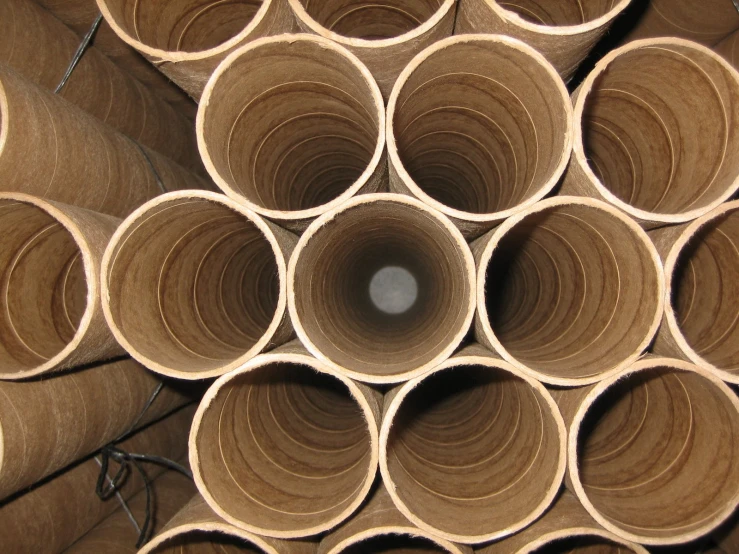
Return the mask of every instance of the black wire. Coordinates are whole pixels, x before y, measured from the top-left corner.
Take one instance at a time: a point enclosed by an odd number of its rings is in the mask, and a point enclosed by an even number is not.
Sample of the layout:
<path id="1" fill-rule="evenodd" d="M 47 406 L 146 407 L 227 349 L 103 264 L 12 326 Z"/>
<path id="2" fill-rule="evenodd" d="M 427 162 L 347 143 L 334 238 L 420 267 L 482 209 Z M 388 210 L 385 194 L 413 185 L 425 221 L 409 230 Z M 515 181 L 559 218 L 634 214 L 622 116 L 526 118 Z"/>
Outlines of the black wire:
<path id="1" fill-rule="evenodd" d="M 54 91 L 54 93 L 59 93 L 65 85 L 87 49 L 90 45 L 95 34 L 101 23 L 103 18 L 102 14 L 99 14 L 97 18 L 94 21 L 91 27 L 83 39 L 71 61 L 64 75 Z"/>

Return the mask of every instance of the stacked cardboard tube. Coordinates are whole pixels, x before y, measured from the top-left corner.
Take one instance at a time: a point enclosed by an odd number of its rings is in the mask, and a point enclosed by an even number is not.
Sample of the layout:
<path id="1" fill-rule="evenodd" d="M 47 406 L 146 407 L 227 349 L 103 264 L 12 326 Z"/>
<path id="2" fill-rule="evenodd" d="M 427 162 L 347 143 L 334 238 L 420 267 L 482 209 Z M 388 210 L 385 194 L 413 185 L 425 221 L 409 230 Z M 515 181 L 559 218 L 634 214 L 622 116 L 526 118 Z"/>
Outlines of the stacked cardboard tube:
<path id="1" fill-rule="evenodd" d="M 0 65 L 0 384 L 0 533 L 14 551 L 62 552 L 143 552 L 263 552 L 268 554 L 630 552 L 708 540 L 739 507 L 739 364 L 739 72 L 731 65 L 739 15 L 731 0 L 716 0 L 716 14 L 696 14 L 688 1 L 676 2 L 670 19 L 661 0 L 652 0 L 628 36 L 641 38 L 606 52 L 578 86 L 566 84 L 631 1 L 449 0 L 367 2 L 363 0 L 95 0 L 106 25 L 99 47 L 130 73 L 119 95 L 105 96 L 103 70 L 124 73 L 93 47 L 72 75 L 92 86 L 87 96 L 48 91 L 75 42 L 62 23 L 26 0 L 7 3 L 15 35 L 0 38 L 15 66 Z M 27 26 L 40 21 L 50 45 L 56 28 L 65 47 L 34 73 Z M 75 29 L 92 14 L 90 0 L 40 1 Z M 117 112 L 101 108 L 119 96 L 121 113 L 143 114 L 154 135 L 115 124 Z M 181 97 L 148 71 L 159 70 L 200 104 L 193 122 Z M 43 507 L 49 519 L 25 537 L 24 521 Z M 113 503 L 94 497 L 102 482 L 118 486 Z M 141 105 L 124 93 L 152 83 Z M 195 135 L 199 157 L 193 161 L 184 132 Z M 65 501 L 86 508 L 65 514 Z M 201 160 L 209 179 L 195 174 Z"/>

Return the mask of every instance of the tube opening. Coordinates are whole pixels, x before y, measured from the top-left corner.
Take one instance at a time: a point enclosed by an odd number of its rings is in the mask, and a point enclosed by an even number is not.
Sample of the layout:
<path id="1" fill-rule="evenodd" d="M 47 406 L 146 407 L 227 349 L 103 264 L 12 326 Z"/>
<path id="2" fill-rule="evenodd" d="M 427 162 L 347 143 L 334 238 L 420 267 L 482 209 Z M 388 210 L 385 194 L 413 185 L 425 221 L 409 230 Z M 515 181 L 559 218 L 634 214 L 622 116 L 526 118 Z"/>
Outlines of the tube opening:
<path id="1" fill-rule="evenodd" d="M 203 554 L 207 553 L 234 554 L 240 553 L 261 554 L 263 551 L 245 540 L 218 532 L 196 531 L 189 531 L 170 538 L 151 550 L 151 554 Z"/>
<path id="2" fill-rule="evenodd" d="M 390 427 L 387 445 L 387 470 L 396 494 L 413 515 L 436 530 L 453 535 L 485 540 L 505 531 L 514 532 L 533 520 L 544 509 L 542 505 L 558 488 L 564 439 L 546 400 L 526 381 L 506 371 L 478 364 L 444 369 L 425 378 L 403 398 Z"/>
<path id="3" fill-rule="evenodd" d="M 301 364 L 276 361 L 234 376 L 221 386 L 203 414 L 195 440 L 200 474 L 207 492 L 222 510 L 240 522 L 255 528 L 286 533 L 325 527 L 351 509 L 369 479 L 373 478 L 371 436 L 360 402 L 342 381 Z"/>
<path id="4" fill-rule="evenodd" d="M 293 286 L 296 318 L 310 342 L 331 361 L 346 369 L 371 378 L 389 379 L 414 371 L 437 358 L 450 348 L 469 323 L 470 312 L 467 308 L 473 293 L 466 247 L 435 214 L 414 205 L 388 200 L 376 200 L 350 206 L 316 229 L 296 254 Z M 398 268 L 416 284 L 416 295 L 412 305 L 403 311 L 384 310 L 372 300 L 372 278 L 388 266 Z"/>
<path id="5" fill-rule="evenodd" d="M 716 57 L 695 47 L 667 43 L 642 46 L 618 55 L 602 71 L 586 94 L 582 119 L 582 137 L 585 156 L 592 171 L 606 189 L 628 206 L 656 214 L 682 214 L 696 210 L 707 210 L 736 190 L 739 173 L 739 131 L 734 123 L 739 117 L 739 84 L 734 73 Z"/>
<path id="6" fill-rule="evenodd" d="M 103 0 L 116 24 L 130 37 L 149 47 L 167 51 L 198 52 L 217 47 L 238 35 L 250 24 L 263 4 L 263 0 L 168 0 L 164 2 L 153 0 Z"/>
<path id="7" fill-rule="evenodd" d="M 135 351 L 154 363 L 182 374 L 219 369 L 237 360 L 262 343 L 275 318 L 282 292 L 277 257 L 281 255 L 259 227 L 246 216 L 223 204 L 200 198 L 176 198 L 155 206 L 133 221 L 114 246 L 105 278 L 109 292 L 109 312 L 118 331 Z"/>
<path id="8" fill-rule="evenodd" d="M 377 162 L 376 152 L 381 142 L 381 107 L 368 80 L 354 61 L 335 49 L 317 40 L 291 39 L 270 42 L 246 51 L 231 60 L 208 91 L 199 135 L 207 166 L 228 191 L 245 198 L 258 209 L 290 212 L 313 209 L 331 202 L 353 187 L 357 189 L 367 181 Z"/>
<path id="9" fill-rule="evenodd" d="M 588 23 L 606 15 L 616 7 L 620 0 L 511 0 L 504 1 L 500 0 L 494 0 L 504 9 L 515 13 L 526 21 L 539 25 L 548 26 L 574 26 Z"/>
<path id="10" fill-rule="evenodd" d="M 591 379 L 611 370 L 642 351 L 655 330 L 657 314 L 662 308 L 661 298 L 663 284 L 659 277 L 661 272 L 646 237 L 606 210 L 587 205 L 567 204 L 550 206 L 527 215 L 498 239 L 486 270 L 485 299 L 488 321 L 495 338 L 511 357 L 538 373 L 557 379 Z"/>
<path id="11" fill-rule="evenodd" d="M 412 31 L 424 24 L 441 8 L 442 0 L 431 0 L 420 2 L 416 0 L 393 0 L 382 2 L 363 0 L 331 0 L 319 2 L 307 0 L 299 0 L 308 15 L 324 28 L 344 37 L 368 40 L 378 40 L 394 38 Z"/>
<path id="12" fill-rule="evenodd" d="M 679 254 L 672 278 L 671 299 L 679 329 L 685 340 L 697 355 L 716 368 L 733 373 L 739 373 L 739 310 L 737 304 L 739 291 L 739 209 L 734 209 L 708 222 L 699 229 Z"/>
<path id="13" fill-rule="evenodd" d="M 562 538 L 551 541 L 537 549 L 531 551 L 531 554 L 623 554 L 627 552 L 636 553 L 633 549 L 629 548 L 622 544 L 596 535 L 579 535 L 571 537 Z"/>
<path id="14" fill-rule="evenodd" d="M 0 200 L 0 235 L 3 243 L 0 252 L 0 303 L 2 307 L 0 319 L 0 374 L 19 374 L 32 370 L 56 357 L 74 340 L 87 307 L 87 283 L 84 258 L 80 246 L 72 234 L 61 222 L 39 207 L 14 200 Z"/>
<path id="15" fill-rule="evenodd" d="M 446 207 L 473 214 L 490 214 L 514 208 L 552 188 L 564 168 L 564 161 L 568 156 L 570 127 L 569 100 L 557 75 L 528 53 L 513 45 L 493 40 L 475 40 L 454 43 L 429 55 L 410 73 L 399 92 L 390 117 L 399 159 L 415 187 Z"/>
<path id="16" fill-rule="evenodd" d="M 340 551 L 344 554 L 429 554 L 433 553 L 438 554 L 446 554 L 449 552 L 430 539 L 419 537 L 414 537 L 407 535 L 399 535 L 394 534 L 376 536 L 360 541 Z"/>
<path id="17" fill-rule="evenodd" d="M 578 447 L 579 478 L 588 499 L 599 514 L 617 528 L 652 543 L 684 542 L 703 534 L 720 523 L 722 511 L 733 509 L 739 492 L 739 415 L 728 394 L 702 375 L 665 366 L 658 366 L 625 376 L 607 389 L 588 407 L 582 424 L 573 431 Z"/>

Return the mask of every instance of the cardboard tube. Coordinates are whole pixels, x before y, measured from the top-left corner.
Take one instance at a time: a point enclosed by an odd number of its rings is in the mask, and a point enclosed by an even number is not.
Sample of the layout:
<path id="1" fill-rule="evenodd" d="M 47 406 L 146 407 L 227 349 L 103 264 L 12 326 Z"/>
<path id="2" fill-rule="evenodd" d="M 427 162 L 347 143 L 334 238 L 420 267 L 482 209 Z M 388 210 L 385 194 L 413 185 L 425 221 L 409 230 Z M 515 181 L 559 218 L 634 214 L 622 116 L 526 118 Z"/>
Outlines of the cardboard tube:
<path id="1" fill-rule="evenodd" d="M 730 35 L 714 47 L 713 50 L 723 57 L 726 60 L 735 68 L 739 68 L 739 30 Z"/>
<path id="2" fill-rule="evenodd" d="M 483 547 L 477 550 L 477 554 L 528 554 L 538 553 L 561 554 L 569 553 L 588 554 L 650 554 L 643 546 L 625 540 L 606 530 L 591 517 L 573 494 L 565 490 L 546 514 L 532 525 L 521 532 L 506 539 Z"/>
<path id="3" fill-rule="evenodd" d="M 472 554 L 472 549 L 468 546 L 456 544 L 416 527 L 396 509 L 384 485 L 379 484 L 372 494 L 370 499 L 354 517 L 323 538 L 318 548 L 318 554 L 333 554 L 371 552 L 438 553 L 457 554 Z"/>
<path id="4" fill-rule="evenodd" d="M 94 47 L 90 47 L 78 63 L 59 95 L 120 132 L 164 155 L 187 168 L 204 173 L 191 122 L 133 78 L 121 70 Z M 43 88 L 53 92 L 61 81 L 81 42 L 75 33 L 32 0 L 4 0 L 0 5 L 0 61 Z"/>
<path id="5" fill-rule="evenodd" d="M 150 408 L 140 417 L 149 399 L 159 383 L 159 379 L 131 359 L 124 359 L 87 368 L 42 380 L 21 383 L 0 381 L 0 500 L 5 498 L 100 448 L 130 430 L 132 425 L 142 426 L 186 403 L 189 398 L 174 388 L 165 387 Z"/>
<path id="6" fill-rule="evenodd" d="M 680 360 L 650 356 L 591 388 L 554 393 L 566 420 L 571 420 L 568 449 L 569 484 L 593 518 L 606 529 L 627 540 L 648 545 L 667 545 L 687 543 L 712 531 L 730 516 L 739 502 L 739 400 L 734 392 L 711 372 Z"/>
<path id="7" fill-rule="evenodd" d="M 739 287 L 736 277 L 739 273 L 739 200 L 723 205 L 690 224 L 654 230 L 650 234 L 665 261 L 664 269 L 666 278 L 666 300 L 664 320 L 652 349 L 657 354 L 685 359 L 712 371 L 725 381 L 739 384 Z"/>
<path id="8" fill-rule="evenodd" d="M 387 132 L 391 190 L 412 195 L 449 216 L 466 236 L 478 236 L 514 213 L 533 204 L 551 191 L 566 169 L 571 153 L 573 129 L 572 110 L 566 87 L 551 65 L 531 47 L 509 37 L 486 35 L 464 35 L 444 40 L 423 51 L 403 71 L 388 103 Z"/>
<path id="9" fill-rule="evenodd" d="M 291 253 L 296 237 L 261 218 L 250 210 L 220 194 L 206 192 L 184 191 L 164 195 L 141 206 L 116 231 L 103 257 L 101 273 L 104 314 L 116 339 L 135 358 L 152 370 L 165 375 L 185 379 L 202 379 L 221 375 L 239 366 L 266 348 L 286 342 L 294 334 L 286 315 L 286 259 Z"/>
<path id="10" fill-rule="evenodd" d="M 90 458 L 72 467 L 5 503 L 0 503 L 0 534 L 3 538 L 3 547 L 8 552 L 32 552 L 36 554 L 57 554 L 63 551 L 119 507 L 121 502 L 115 497 L 102 502 L 95 492 L 100 466 L 96 458 Z M 126 452 L 147 454 L 177 460 L 187 455 L 187 437 L 196 406 L 190 405 L 136 433 L 119 445 Z M 127 501 L 143 488 L 144 484 L 139 472 L 133 471 L 127 477 L 119 490 L 123 499 Z M 155 479 L 165 469 L 155 464 L 144 464 L 149 479 Z M 119 466 L 112 463 L 107 474 L 112 479 Z"/>
<path id="11" fill-rule="evenodd" d="M 130 46 L 121 40 L 113 31 L 108 23 L 103 19 L 94 37 L 93 45 L 108 58 L 151 91 L 174 107 L 176 111 L 191 120 L 195 119 L 197 106 L 190 97 Z M 100 13 L 95 0 L 35 0 L 38 4 L 50 12 L 76 33 L 81 38 L 85 36 Z"/>
<path id="12" fill-rule="evenodd" d="M 624 40 L 629 41 L 658 37 L 677 37 L 701 43 L 709 47 L 714 45 L 739 28 L 739 13 L 736 4 L 731 0 L 702 0 L 698 2 L 691 0 L 651 0 L 644 2 L 646 9 Z"/>
<path id="13" fill-rule="evenodd" d="M 630 365 L 646 350 L 658 328 L 663 313 L 665 286 L 659 255 L 645 232 L 622 212 L 601 201 L 574 197 L 558 197 L 545 200 L 511 218 L 472 244 L 478 266 L 477 309 L 474 334 L 479 342 L 498 353 L 515 367 L 549 384 L 564 386 L 577 386 L 596 382 Z"/>
<path id="14" fill-rule="evenodd" d="M 701 216 L 732 196 L 739 188 L 739 74 L 722 58 L 707 48 L 684 40 L 668 38 L 633 42 L 608 54 L 599 62 L 574 95 L 575 127 L 574 153 L 561 190 L 561 194 L 576 194 L 605 199 L 630 215 L 646 227 L 686 222 Z"/>
<path id="15" fill-rule="evenodd" d="M 205 166 L 218 186 L 229 196 L 290 229 L 304 229 L 309 221 L 360 192 L 374 192 L 385 184 L 384 135 L 384 105 L 378 88 L 366 67 L 348 50 L 325 39 L 308 35 L 284 35 L 279 37 L 258 40 L 232 53 L 215 71 L 204 92 L 197 120 L 198 142 Z"/>
<path id="16" fill-rule="evenodd" d="M 105 19 L 116 34 L 150 61 L 162 72 L 195 99 L 199 100 L 207 81 L 221 61 L 238 47 L 262 37 L 291 32 L 296 28 L 295 20 L 286 0 L 171 0 L 164 2 L 157 0 L 95 0 Z"/>
<path id="17" fill-rule="evenodd" d="M 549 507 L 561 486 L 566 464 L 566 429 L 556 404 L 542 384 L 501 360 L 494 358 L 480 345 L 472 345 L 434 369 L 387 393 L 380 437 L 380 471 L 395 505 L 410 521 L 422 529 L 451 541 L 474 544 L 506 537 L 530 525 Z"/>
<path id="18" fill-rule="evenodd" d="M 6 66 L 0 66 L 0 191 L 28 193 L 39 197 L 119 217 L 126 215 L 145 201 L 167 190 L 186 188 L 210 188 L 206 182 L 173 162 L 120 134 L 56 95 L 40 88 Z M 162 181 L 159 185 L 152 167 L 156 169 Z"/>
<path id="19" fill-rule="evenodd" d="M 125 354 L 115 340 L 105 322 L 100 302 L 99 269 L 103 251 L 120 221 L 112 217 L 22 194 L 0 193 L 0 304 L 3 314 L 0 318 L 0 379 L 22 379 Z"/>
<path id="20" fill-rule="evenodd" d="M 411 59 L 427 47 L 452 34 L 456 9 L 456 0 L 435 0 L 424 2 L 413 0 L 395 0 L 391 2 L 381 3 L 364 0 L 331 0 L 320 2 L 308 0 L 288 0 L 302 31 L 316 34 L 340 44 L 357 56 L 368 68 L 376 80 L 383 95 L 387 99 L 397 78 Z"/>
<path id="21" fill-rule="evenodd" d="M 519 39 L 535 48 L 549 60 L 565 81 L 569 81 L 595 44 L 607 32 L 614 20 L 629 4 L 631 0 L 595 0 L 584 2 L 577 0 L 509 0 L 504 2 L 499 0 L 460 0 L 454 34 L 487 33 L 507 35 Z"/>
<path id="22" fill-rule="evenodd" d="M 256 535 L 226 522 L 213 512 L 200 495 L 196 495 L 190 501 L 176 516 L 169 521 L 163 530 L 140 550 L 138 554 L 214 554 L 218 553 L 233 554 L 244 552 L 252 552 L 268 554 L 314 554 L 316 544 L 297 540 L 287 541 Z"/>
<path id="23" fill-rule="evenodd" d="M 350 516 L 367 496 L 376 475 L 380 394 L 366 386 L 357 384 L 311 356 L 295 341 L 270 353 L 259 356 L 237 370 L 218 379 L 205 395 L 196 414 L 190 437 L 190 462 L 198 488 L 208 504 L 218 515 L 230 523 L 251 532 L 278 538 L 298 538 L 318 534 L 335 526 Z"/>
<path id="24" fill-rule="evenodd" d="M 474 260 L 462 235 L 446 217 L 413 198 L 395 194 L 372 194 L 357 197 L 317 219 L 301 237 L 288 267 L 288 303 L 291 319 L 299 338 L 314 355 L 336 370 L 354 379 L 370 383 L 398 383 L 422 374 L 449 357 L 469 330 L 474 311 Z M 390 268 L 405 275 L 416 290 L 411 302 L 401 310 L 389 310 L 371 296 L 371 287 L 377 276 Z"/>

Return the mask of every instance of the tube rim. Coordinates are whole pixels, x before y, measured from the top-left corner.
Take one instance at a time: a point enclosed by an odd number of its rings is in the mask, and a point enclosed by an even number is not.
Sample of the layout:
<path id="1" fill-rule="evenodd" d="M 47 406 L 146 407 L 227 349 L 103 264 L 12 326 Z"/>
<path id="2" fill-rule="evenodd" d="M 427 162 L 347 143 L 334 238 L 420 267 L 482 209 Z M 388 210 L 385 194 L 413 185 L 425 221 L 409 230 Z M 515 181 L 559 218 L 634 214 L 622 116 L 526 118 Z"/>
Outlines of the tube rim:
<path id="1" fill-rule="evenodd" d="M 618 544 L 629 549 L 635 554 L 649 554 L 649 552 L 640 544 L 626 540 L 619 536 L 605 530 L 594 527 L 588 527 L 583 526 L 568 528 L 542 535 L 535 540 L 529 543 L 517 551 L 516 554 L 531 554 L 546 546 L 553 541 L 577 537 L 598 537 Z"/>
<path id="2" fill-rule="evenodd" d="M 247 541 L 259 549 L 265 554 L 280 554 L 276 549 L 261 537 L 257 535 L 226 523 L 204 522 L 198 523 L 188 523 L 177 526 L 155 536 L 140 549 L 138 554 L 147 554 L 153 551 L 167 541 L 192 532 L 204 532 L 229 536 Z"/>

